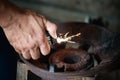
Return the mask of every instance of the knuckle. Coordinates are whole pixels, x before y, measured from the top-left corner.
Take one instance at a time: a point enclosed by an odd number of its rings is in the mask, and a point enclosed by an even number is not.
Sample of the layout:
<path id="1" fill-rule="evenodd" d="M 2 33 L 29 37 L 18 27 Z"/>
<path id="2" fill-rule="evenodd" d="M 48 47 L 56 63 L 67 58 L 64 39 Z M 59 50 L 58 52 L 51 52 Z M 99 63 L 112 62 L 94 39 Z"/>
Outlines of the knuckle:
<path id="1" fill-rule="evenodd" d="M 28 44 L 26 47 L 28 50 L 34 48 L 35 45 L 33 44 Z"/>
<path id="2" fill-rule="evenodd" d="M 38 43 L 45 43 L 45 37 L 41 36 L 40 35 L 37 39 Z"/>
<path id="3" fill-rule="evenodd" d="M 14 48 L 17 53 L 20 54 L 21 54 L 21 50 L 16 48 Z"/>
<path id="4" fill-rule="evenodd" d="M 25 44 L 23 48 L 30 50 L 31 49 L 35 47 L 36 45 L 37 47 L 36 42 L 37 41 L 33 40 L 29 42 L 30 43 Z"/>
<path id="5" fill-rule="evenodd" d="M 28 55 L 24 55 L 23 57 L 28 60 L 29 59 L 32 57 Z M 29 53 L 28 52 L 28 54 L 29 54 Z"/>
<path id="6" fill-rule="evenodd" d="M 48 21 L 48 23 L 46 23 L 46 27 L 48 31 L 56 31 L 57 29 L 57 28 L 56 24 L 53 23 Z"/>
<path id="7" fill-rule="evenodd" d="M 53 29 L 57 29 L 56 23 L 55 25 L 54 23 L 52 24 L 53 26 L 52 25 Z"/>

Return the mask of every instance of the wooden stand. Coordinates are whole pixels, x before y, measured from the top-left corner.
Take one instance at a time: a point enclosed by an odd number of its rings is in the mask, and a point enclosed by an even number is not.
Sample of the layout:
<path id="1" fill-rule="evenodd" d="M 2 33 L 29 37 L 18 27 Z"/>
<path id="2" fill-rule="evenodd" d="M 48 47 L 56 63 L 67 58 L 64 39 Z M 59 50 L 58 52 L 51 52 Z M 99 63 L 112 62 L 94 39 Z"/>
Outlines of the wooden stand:
<path id="1" fill-rule="evenodd" d="M 29 80 L 27 78 L 28 74 L 28 70 L 26 64 L 23 63 L 19 61 L 17 63 L 17 80 Z"/>
<path id="2" fill-rule="evenodd" d="M 34 74 L 30 71 L 28 70 L 28 66 L 27 65 L 20 61 L 18 61 L 17 64 L 17 79 L 15 80 L 42 80 L 42 79 Z M 99 74 L 96 78 L 92 77 L 83 77 L 79 79 L 76 80 L 120 80 L 120 70 L 118 70 L 110 73 L 105 73 Z"/>
<path id="3" fill-rule="evenodd" d="M 27 65 L 20 61 L 18 61 L 17 64 L 17 75 L 16 80 L 42 80 L 42 79 L 34 74 L 29 70 Z"/>
<path id="4" fill-rule="evenodd" d="M 17 79 L 16 80 L 42 80 L 40 77 L 37 76 L 30 71 L 29 71 L 28 66 L 22 62 L 19 61 L 17 62 Z M 80 78 L 79 80 L 94 80 L 94 78 L 93 77 L 82 77 L 82 78 Z M 78 80 L 78 79 L 77 80 Z"/>

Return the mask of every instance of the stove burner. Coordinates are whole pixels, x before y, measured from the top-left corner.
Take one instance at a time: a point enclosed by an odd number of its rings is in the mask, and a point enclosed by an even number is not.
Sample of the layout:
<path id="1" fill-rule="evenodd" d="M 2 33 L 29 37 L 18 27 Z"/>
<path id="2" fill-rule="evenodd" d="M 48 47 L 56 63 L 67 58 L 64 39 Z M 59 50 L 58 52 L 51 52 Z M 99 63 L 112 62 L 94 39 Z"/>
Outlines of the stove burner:
<path id="1" fill-rule="evenodd" d="M 71 41 L 74 41 L 80 44 L 76 45 L 70 44 L 71 45 L 67 44 L 66 45 L 61 43 L 60 45 L 54 44 L 54 42 L 55 41 L 51 42 L 55 46 L 51 46 L 51 50 L 50 55 L 46 56 L 42 56 L 42 54 L 40 59 L 36 61 L 34 60 L 25 60 L 20 54 L 20 57 L 30 68 L 29 67 L 30 71 L 31 71 L 38 76 L 41 77 L 42 80 L 81 80 L 81 77 L 93 77 L 101 72 L 102 72 L 115 69 L 119 65 L 119 56 L 116 55 L 112 56 L 114 52 L 114 54 L 119 54 L 118 50 L 116 53 L 116 49 L 119 49 L 119 47 L 117 48 L 109 48 L 112 49 L 108 52 L 107 53 L 100 50 L 96 50 L 96 46 L 97 47 L 104 42 L 108 40 L 112 37 L 113 33 L 99 26 L 89 24 L 78 22 L 69 22 L 67 23 L 60 23 L 56 25 L 58 26 L 57 33 L 61 33 L 65 34 L 66 32 L 70 32 L 70 35 L 80 32 L 81 34 L 80 38 L 78 37 L 75 38 Z M 72 48 L 78 48 L 81 50 L 75 49 L 65 49 L 68 48 Z M 96 64 L 98 65 L 94 65 L 98 60 L 100 61 Z M 114 59 L 114 60 L 112 62 L 112 57 Z M 114 57 L 116 56 L 115 60 Z M 105 46 L 101 47 L 104 48 L 104 47 Z M 109 53 L 110 55 L 110 56 L 108 55 Z M 119 43 L 119 38 L 118 41 Z M 116 67 L 114 67 L 115 65 Z M 91 48 L 93 49 L 90 49 Z"/>
<path id="2" fill-rule="evenodd" d="M 86 51 L 78 49 L 62 49 L 64 50 L 60 50 L 55 53 L 52 55 L 51 55 L 49 60 L 50 62 L 50 64 L 52 64 L 56 65 L 57 68 L 60 69 L 58 68 L 63 68 L 65 72 L 66 71 L 75 71 L 79 70 L 84 69 L 88 66 L 88 64 L 90 61 L 90 57 L 88 53 Z M 89 66 L 90 67 L 93 65 Z"/>

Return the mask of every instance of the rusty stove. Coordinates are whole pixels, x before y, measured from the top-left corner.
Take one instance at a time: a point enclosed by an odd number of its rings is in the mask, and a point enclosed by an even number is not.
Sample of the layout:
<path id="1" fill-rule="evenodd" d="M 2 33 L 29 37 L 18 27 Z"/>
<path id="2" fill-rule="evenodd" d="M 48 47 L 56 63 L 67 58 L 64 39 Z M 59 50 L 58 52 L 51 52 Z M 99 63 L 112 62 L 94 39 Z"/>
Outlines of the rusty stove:
<path id="1" fill-rule="evenodd" d="M 93 77 L 102 71 L 111 70 L 111 67 L 109 66 L 113 65 L 111 61 L 112 59 L 112 57 L 107 54 L 103 52 L 100 51 L 105 48 L 106 44 L 105 42 L 113 36 L 111 32 L 106 29 L 102 28 L 104 27 L 89 24 L 77 22 L 70 22 L 66 23 L 61 23 L 57 24 L 58 28 L 57 34 L 62 33 L 63 35 L 68 32 L 70 33 L 67 35 L 72 35 L 74 34 L 81 33 L 80 37 L 76 37 L 71 40 L 77 42 L 75 43 L 69 43 L 67 42 L 59 44 L 53 39 L 50 36 L 51 49 L 51 53 L 47 56 L 43 56 L 41 55 L 40 59 L 36 61 L 32 60 L 25 60 L 21 55 L 21 59 L 31 68 L 29 68 L 32 72 L 38 76 L 43 80 L 82 80 L 79 78 L 84 77 Z"/>

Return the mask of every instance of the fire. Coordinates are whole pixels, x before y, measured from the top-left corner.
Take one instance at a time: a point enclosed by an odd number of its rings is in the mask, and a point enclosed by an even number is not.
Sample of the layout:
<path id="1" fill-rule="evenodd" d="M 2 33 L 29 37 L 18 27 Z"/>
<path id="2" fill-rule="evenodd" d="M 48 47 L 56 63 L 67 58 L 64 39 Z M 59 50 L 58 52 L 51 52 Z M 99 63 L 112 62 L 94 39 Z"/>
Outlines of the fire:
<path id="1" fill-rule="evenodd" d="M 71 41 L 72 38 L 77 37 L 81 35 L 81 33 L 78 33 L 74 35 L 70 36 L 68 36 L 69 32 L 67 32 L 63 37 L 61 36 L 57 38 L 57 43 L 59 43 L 59 44 L 63 42 L 76 43 L 73 41 Z"/>

